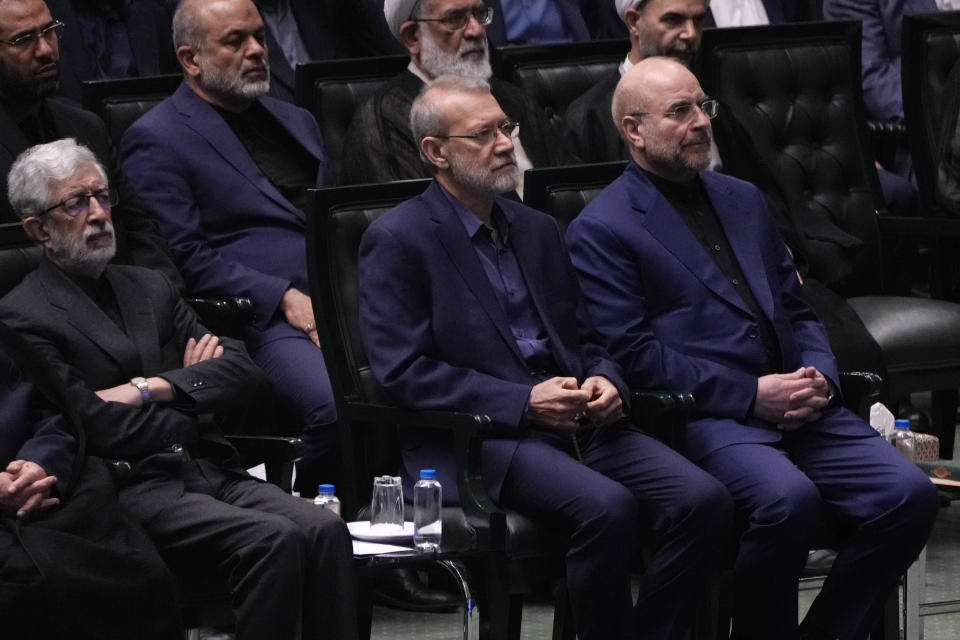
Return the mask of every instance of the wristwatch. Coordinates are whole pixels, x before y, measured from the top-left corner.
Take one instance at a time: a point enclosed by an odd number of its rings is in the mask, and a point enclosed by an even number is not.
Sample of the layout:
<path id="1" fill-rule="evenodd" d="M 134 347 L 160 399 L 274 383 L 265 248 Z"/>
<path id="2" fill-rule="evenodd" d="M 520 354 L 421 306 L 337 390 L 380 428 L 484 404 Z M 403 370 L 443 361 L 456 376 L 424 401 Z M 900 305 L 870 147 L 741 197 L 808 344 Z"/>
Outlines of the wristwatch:
<path id="1" fill-rule="evenodd" d="M 151 401 L 151 394 L 147 380 L 141 376 L 131 378 L 130 384 L 134 385 L 138 390 L 140 392 L 143 403 L 146 404 Z"/>

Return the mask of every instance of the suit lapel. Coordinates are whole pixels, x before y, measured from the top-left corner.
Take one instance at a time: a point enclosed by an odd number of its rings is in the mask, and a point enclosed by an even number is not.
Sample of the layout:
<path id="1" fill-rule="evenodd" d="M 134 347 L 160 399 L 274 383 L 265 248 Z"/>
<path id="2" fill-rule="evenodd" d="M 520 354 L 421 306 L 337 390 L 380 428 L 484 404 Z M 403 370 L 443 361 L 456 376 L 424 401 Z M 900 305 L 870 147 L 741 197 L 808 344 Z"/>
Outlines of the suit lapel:
<path id="1" fill-rule="evenodd" d="M 44 259 L 38 268 L 38 275 L 52 305 L 63 313 L 66 320 L 73 328 L 88 338 L 116 362 L 123 371 L 144 371 L 135 345 L 123 332 L 83 291 L 52 263 Z M 142 297 L 142 292 L 137 292 L 138 296 Z"/>
<path id="2" fill-rule="evenodd" d="M 642 214 L 642 223 L 652 236 L 712 292 L 722 299 L 749 314 L 749 310 L 739 295 L 725 277 L 712 258 L 690 230 L 680 215 L 646 178 L 635 164 L 631 161 L 625 174 L 631 182 L 628 186 L 628 190 L 634 210 Z"/>
<path id="3" fill-rule="evenodd" d="M 149 291 L 145 292 L 132 281 L 115 269 L 108 268 L 105 274 L 111 286 L 125 326 L 125 335 L 135 344 L 141 363 L 143 372 L 161 371 L 161 356 L 158 331 L 152 311 L 152 302 Z"/>
<path id="4" fill-rule="evenodd" d="M 301 221 L 305 219 L 304 214 L 291 205 L 276 189 L 259 169 L 249 153 L 223 118 L 217 113 L 215 109 L 200 98 L 185 84 L 181 84 L 173 96 L 174 103 L 180 114 L 184 116 L 186 125 L 207 141 L 225 161 L 242 175 L 257 189 L 279 206 Z"/>
<path id="5" fill-rule="evenodd" d="M 757 243 L 757 238 L 761 237 L 757 230 L 748 226 L 749 218 L 740 214 L 742 209 L 739 203 L 725 187 L 720 186 L 715 174 L 703 171 L 702 176 L 708 197 L 713 205 L 733 252 L 758 303 L 768 318 L 773 319 L 773 300 L 762 255 L 762 247 Z"/>
<path id="6" fill-rule="evenodd" d="M 467 286 L 476 297 L 481 307 L 510 349 L 522 363 L 523 361 L 507 319 L 463 226 L 438 184 L 434 182 L 421 197 L 425 200 L 432 219 L 437 223 L 436 234 L 445 251 Z"/>

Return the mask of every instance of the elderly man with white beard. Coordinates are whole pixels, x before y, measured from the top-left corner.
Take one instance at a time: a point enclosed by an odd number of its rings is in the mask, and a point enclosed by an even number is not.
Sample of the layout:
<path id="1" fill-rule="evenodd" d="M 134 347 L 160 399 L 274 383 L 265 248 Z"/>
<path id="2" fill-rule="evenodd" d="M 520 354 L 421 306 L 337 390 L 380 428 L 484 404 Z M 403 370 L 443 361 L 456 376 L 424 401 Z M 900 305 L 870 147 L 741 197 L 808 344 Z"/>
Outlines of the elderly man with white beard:
<path id="1" fill-rule="evenodd" d="M 15 161 L 8 178 L 10 200 L 28 236 L 45 250 L 41 265 L 0 301 L 0 319 L 30 342 L 55 377 L 67 383 L 67 398 L 83 425 L 90 454 L 127 463 L 117 470 L 119 507 L 144 529 L 168 564 L 226 579 L 239 639 L 298 640 L 302 638 L 356 639 L 355 580 L 349 533 L 342 519 L 252 477 L 238 465 L 238 455 L 207 415 L 242 412 L 263 380 L 240 341 L 210 335 L 164 275 L 141 267 L 108 264 L 115 248 L 110 213 L 117 200 L 102 166 L 88 149 L 66 139 L 30 148 Z"/>
<path id="2" fill-rule="evenodd" d="M 411 105 L 425 84 L 436 77 L 447 74 L 490 80 L 492 93 L 509 117 L 520 124 L 516 153 L 521 173 L 528 168 L 563 164 L 569 157 L 558 136 L 551 129 L 541 109 L 520 88 L 492 77 L 486 28 L 492 21 L 494 9 L 477 0 L 385 0 L 384 13 L 388 27 L 410 55 L 409 67 L 389 81 L 355 113 L 346 137 L 340 183 L 353 184 L 430 177 L 430 172 L 419 156 L 418 144 L 411 134 L 409 120 Z M 522 193 L 522 181 L 517 191 Z"/>

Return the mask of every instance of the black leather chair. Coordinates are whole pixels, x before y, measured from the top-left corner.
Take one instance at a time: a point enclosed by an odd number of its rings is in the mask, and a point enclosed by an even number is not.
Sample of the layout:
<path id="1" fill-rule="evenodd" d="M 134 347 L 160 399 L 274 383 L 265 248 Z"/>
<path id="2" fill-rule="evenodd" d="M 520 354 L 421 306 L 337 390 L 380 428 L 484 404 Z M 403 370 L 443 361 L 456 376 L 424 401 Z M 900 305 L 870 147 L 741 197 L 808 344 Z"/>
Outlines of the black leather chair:
<path id="1" fill-rule="evenodd" d="M 405 55 L 337 60 L 313 61 L 297 66 L 295 102 L 310 111 L 318 122 L 326 149 L 334 183 L 338 183 L 343 148 L 347 130 L 356 109 L 376 92 L 382 84 L 403 70 L 409 63 L 409 57 Z"/>
<path id="2" fill-rule="evenodd" d="M 561 133 L 563 126 L 563 117 L 568 105 L 604 77 L 616 70 L 630 48 L 629 40 L 602 40 L 598 41 L 543 45 L 510 46 L 497 49 L 491 54 L 496 76 L 523 88 L 544 111 L 555 130 Z"/>
<path id="3" fill-rule="evenodd" d="M 167 74 L 155 76 L 146 76 L 134 78 L 85 81 L 82 86 L 82 100 L 83 108 L 98 114 L 105 122 L 114 144 L 118 144 L 124 131 L 137 119 L 175 91 L 182 81 L 182 74 Z"/>
<path id="4" fill-rule="evenodd" d="M 934 423 L 941 439 L 941 455 L 952 456 L 960 369 L 960 305 L 935 299 L 884 295 L 884 269 L 894 266 L 885 263 L 881 243 L 882 233 L 931 238 L 937 219 L 880 217 L 881 198 L 868 149 L 860 80 L 860 24 L 853 22 L 822 22 L 793 25 L 705 31 L 701 47 L 702 65 L 700 76 L 705 92 L 719 99 L 728 114 L 749 133 L 755 151 L 772 172 L 808 242 L 834 242 L 852 252 L 851 271 L 830 286 L 846 297 L 880 347 L 887 371 L 885 389 L 887 398 L 898 402 L 914 391 L 934 391 Z M 825 220 L 842 231 L 842 238 L 819 234 Z M 719 139 L 725 127 L 714 127 L 722 147 L 735 148 L 744 141 Z"/>
<path id="5" fill-rule="evenodd" d="M 443 508 L 443 549 L 458 552 L 474 578 L 480 581 L 481 638 L 519 639 L 523 595 L 562 574 L 566 534 L 541 526 L 514 512 L 501 510 L 487 497 L 480 475 L 479 443 L 490 424 L 488 416 L 442 411 L 413 411 L 396 408 L 383 395 L 370 370 L 358 328 L 357 254 L 360 240 L 368 225 L 391 207 L 422 192 L 430 181 L 419 180 L 353 187 L 339 187 L 317 191 L 316 209 L 308 218 L 308 265 L 318 327 L 340 418 L 342 454 L 349 469 L 347 483 L 338 488 L 345 516 L 350 517 L 369 501 L 370 477 L 378 473 L 395 473 L 399 467 L 398 428 L 431 430 L 452 440 L 458 467 L 457 483 L 462 504 Z M 687 395 L 650 392 L 633 396 L 634 418 L 649 424 L 675 419 L 690 400 Z M 555 608 L 554 638 L 573 638 L 566 605 Z"/>
<path id="6" fill-rule="evenodd" d="M 910 134 L 909 139 L 918 188 L 926 210 L 935 214 L 941 213 L 936 194 L 936 174 L 941 141 L 940 136 L 945 114 L 941 113 L 944 85 L 951 70 L 960 57 L 960 11 L 929 14 L 905 15 L 902 28 L 903 42 L 901 65 L 903 99 L 906 124 Z"/>

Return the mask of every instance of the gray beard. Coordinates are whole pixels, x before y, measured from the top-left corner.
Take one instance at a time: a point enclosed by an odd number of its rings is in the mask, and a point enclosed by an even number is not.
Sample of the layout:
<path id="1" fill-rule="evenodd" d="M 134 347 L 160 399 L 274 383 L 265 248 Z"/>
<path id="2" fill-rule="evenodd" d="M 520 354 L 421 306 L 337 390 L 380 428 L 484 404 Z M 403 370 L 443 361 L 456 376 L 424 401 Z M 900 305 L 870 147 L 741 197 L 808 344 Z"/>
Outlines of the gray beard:
<path id="1" fill-rule="evenodd" d="M 515 165 L 513 171 L 505 174 L 487 175 L 472 156 L 451 155 L 447 158 L 450 166 L 450 175 L 454 181 L 474 193 L 497 197 L 508 192 L 516 190 L 519 184 L 519 168 Z"/>
<path id="2" fill-rule="evenodd" d="M 200 83 L 207 91 L 233 98 L 253 101 L 268 93 L 270 88 L 270 70 L 265 60 L 267 76 L 266 80 L 250 82 L 245 81 L 241 74 L 231 75 L 208 63 L 205 56 L 199 55 Z"/>
<path id="3" fill-rule="evenodd" d="M 61 233 L 55 227 L 50 227 L 49 231 L 52 247 L 49 251 L 50 259 L 66 272 L 94 279 L 99 278 L 106 266 L 114 256 L 116 251 L 115 237 L 112 223 L 108 222 L 102 228 L 86 227 L 82 235 Z M 86 244 L 87 238 L 94 234 L 109 230 L 113 236 L 111 242 L 108 246 L 95 249 L 89 249 Z"/>

